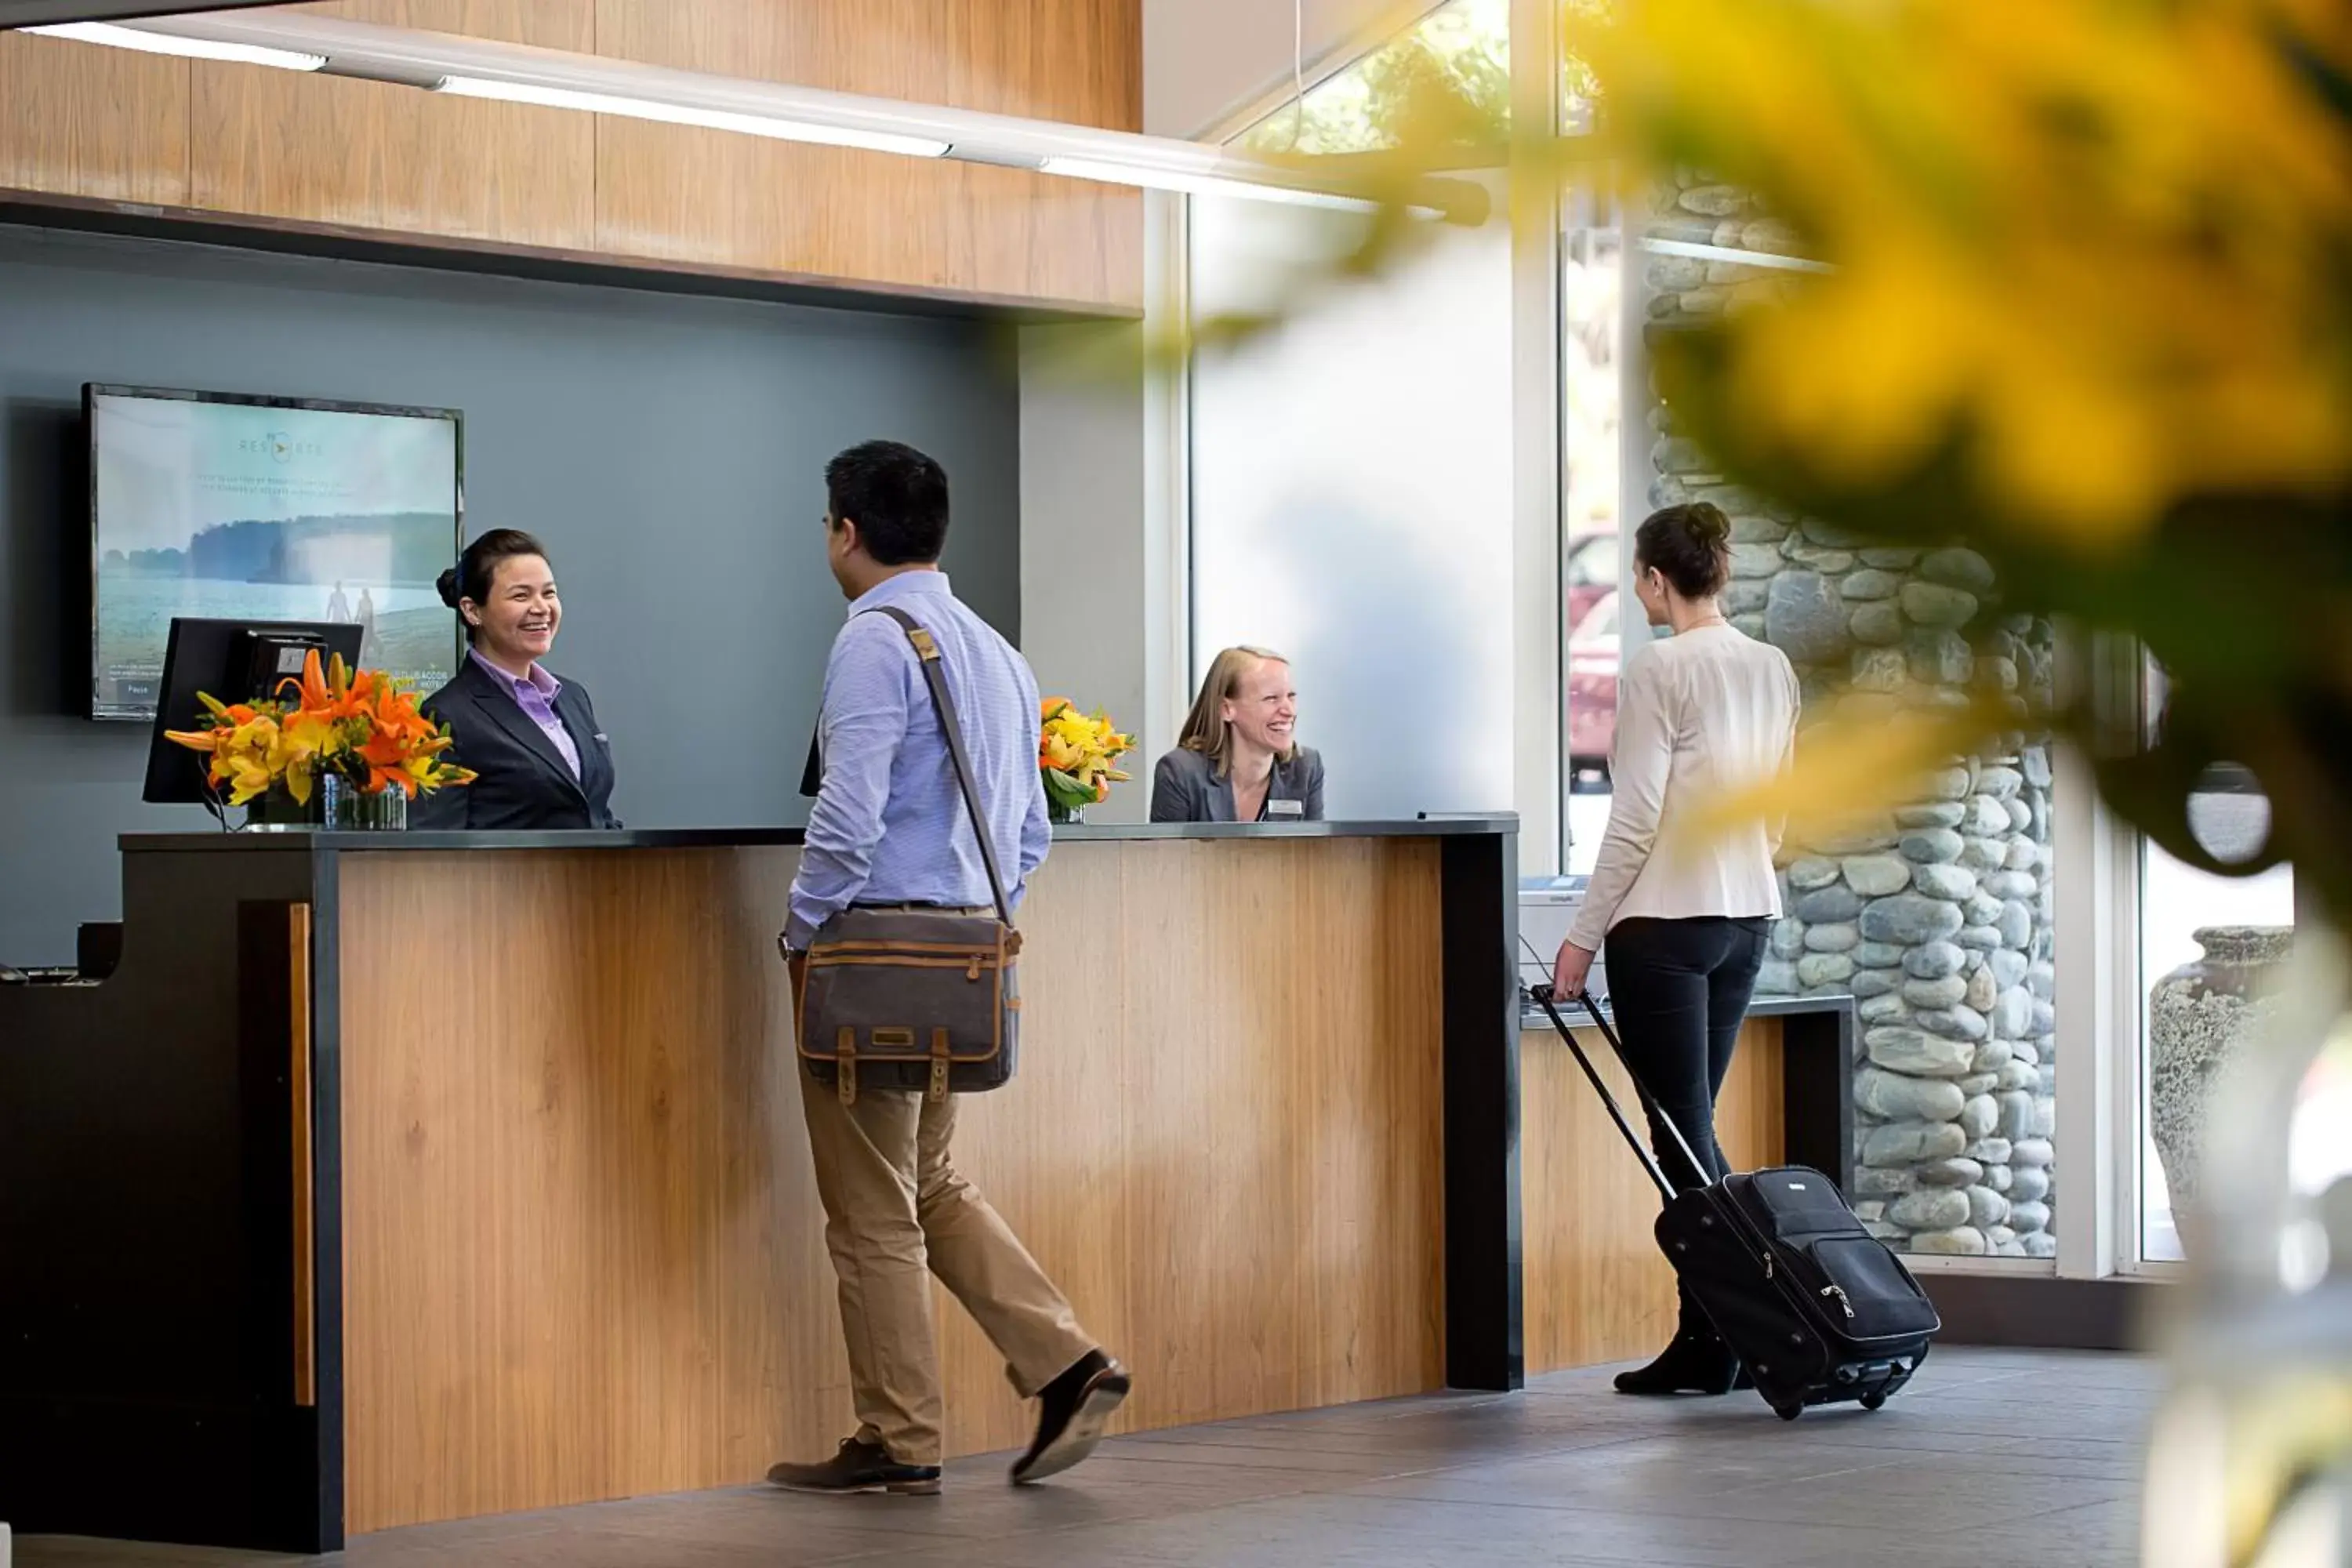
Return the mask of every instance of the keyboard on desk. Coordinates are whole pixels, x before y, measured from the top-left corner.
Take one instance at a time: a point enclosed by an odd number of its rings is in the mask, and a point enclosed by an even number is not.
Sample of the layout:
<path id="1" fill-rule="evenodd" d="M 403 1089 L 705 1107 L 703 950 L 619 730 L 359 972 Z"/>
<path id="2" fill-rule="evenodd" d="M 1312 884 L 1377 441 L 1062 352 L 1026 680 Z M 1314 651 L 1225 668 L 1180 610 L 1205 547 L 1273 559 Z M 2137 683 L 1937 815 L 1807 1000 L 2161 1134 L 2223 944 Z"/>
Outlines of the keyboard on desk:
<path id="1" fill-rule="evenodd" d="M 0 984 L 12 984 L 49 985 L 85 984 L 79 969 L 71 967 L 38 966 L 21 969 L 0 965 Z"/>

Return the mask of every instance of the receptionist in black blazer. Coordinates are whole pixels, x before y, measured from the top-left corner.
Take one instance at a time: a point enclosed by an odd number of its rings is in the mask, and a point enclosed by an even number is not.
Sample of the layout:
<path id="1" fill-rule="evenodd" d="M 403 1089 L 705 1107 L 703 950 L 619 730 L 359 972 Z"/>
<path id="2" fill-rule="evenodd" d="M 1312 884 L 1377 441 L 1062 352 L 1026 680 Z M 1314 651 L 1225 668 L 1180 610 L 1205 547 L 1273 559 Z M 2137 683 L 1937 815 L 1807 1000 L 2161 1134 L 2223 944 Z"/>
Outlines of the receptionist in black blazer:
<path id="1" fill-rule="evenodd" d="M 1215 658 L 1188 716 L 1178 746 L 1160 759 L 1155 770 L 1150 814 L 1154 822 L 1271 822 L 1323 820 L 1324 770 L 1320 756 L 1295 742 L 1297 700 L 1287 660 L 1266 649 L 1241 646 L 1223 649 Z"/>
<path id="2" fill-rule="evenodd" d="M 441 595 L 463 618 L 470 650 L 457 677 L 426 701 L 425 712 L 447 725 L 454 740 L 449 755 L 478 776 L 470 785 L 438 792 L 412 823 L 417 827 L 513 830 L 616 828 L 621 825 L 609 807 L 615 777 L 610 750 L 584 687 L 556 677 L 541 663 L 551 647 L 563 614 L 553 572 L 543 548 L 530 533 L 499 529 L 478 538 L 439 582 Z"/>

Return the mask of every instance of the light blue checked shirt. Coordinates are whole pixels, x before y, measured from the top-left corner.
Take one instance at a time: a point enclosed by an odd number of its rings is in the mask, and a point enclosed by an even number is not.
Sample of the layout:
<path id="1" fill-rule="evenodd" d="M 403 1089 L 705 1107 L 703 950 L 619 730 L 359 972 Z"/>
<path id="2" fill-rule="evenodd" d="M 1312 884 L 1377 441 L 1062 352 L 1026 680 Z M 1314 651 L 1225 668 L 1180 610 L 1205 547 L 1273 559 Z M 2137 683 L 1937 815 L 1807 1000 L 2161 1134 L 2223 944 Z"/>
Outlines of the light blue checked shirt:
<path id="1" fill-rule="evenodd" d="M 1027 878 L 1045 858 L 1052 839 L 1038 762 L 1039 703 L 1034 675 L 1017 651 L 955 596 L 943 573 L 919 570 L 887 579 L 853 603 L 829 658 L 818 728 L 823 775 L 789 904 L 787 942 L 803 950 L 824 921 L 852 904 L 923 903 L 975 908 L 992 903 L 987 876 L 917 655 L 897 621 L 864 612 L 884 605 L 898 607 L 929 631 L 937 643 L 1008 896 L 1017 905 Z"/>

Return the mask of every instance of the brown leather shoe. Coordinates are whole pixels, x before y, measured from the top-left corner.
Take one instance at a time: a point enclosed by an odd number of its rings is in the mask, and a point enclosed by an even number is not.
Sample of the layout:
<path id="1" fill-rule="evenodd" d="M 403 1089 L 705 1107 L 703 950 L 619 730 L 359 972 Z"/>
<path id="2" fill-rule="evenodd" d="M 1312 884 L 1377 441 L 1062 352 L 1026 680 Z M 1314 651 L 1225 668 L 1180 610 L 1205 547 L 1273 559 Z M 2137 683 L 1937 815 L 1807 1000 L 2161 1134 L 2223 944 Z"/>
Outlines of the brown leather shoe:
<path id="1" fill-rule="evenodd" d="M 778 1463 L 770 1469 L 766 1479 L 776 1486 L 793 1491 L 836 1495 L 883 1492 L 905 1495 L 937 1495 L 941 1489 L 940 1467 L 898 1464 L 883 1447 L 854 1438 L 843 1440 L 834 1458 L 819 1464 Z"/>

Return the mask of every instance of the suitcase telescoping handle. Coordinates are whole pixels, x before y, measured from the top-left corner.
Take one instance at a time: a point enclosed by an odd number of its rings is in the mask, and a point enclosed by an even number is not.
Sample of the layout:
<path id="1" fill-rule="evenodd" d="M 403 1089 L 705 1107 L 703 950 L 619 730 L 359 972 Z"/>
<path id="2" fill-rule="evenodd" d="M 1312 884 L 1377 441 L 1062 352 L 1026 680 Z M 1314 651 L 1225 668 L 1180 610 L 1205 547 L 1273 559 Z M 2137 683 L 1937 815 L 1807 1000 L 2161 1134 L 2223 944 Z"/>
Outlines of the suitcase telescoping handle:
<path id="1" fill-rule="evenodd" d="M 1528 988 L 1530 996 L 1545 1013 L 1568 1047 L 1625 1141 L 1664 1197 L 1670 1200 L 1677 1195 L 1677 1189 L 1633 1126 L 1558 1009 L 1552 986 L 1540 983 Z M 1598 1022 L 1599 1015 L 1588 993 L 1581 998 Z M 1612 1036 L 1609 1037 L 1612 1050 L 1617 1050 L 1622 1063 L 1622 1054 Z M 1643 1092 L 1636 1078 L 1637 1093 Z"/>
<path id="2" fill-rule="evenodd" d="M 1640 1104 L 1654 1122 L 1664 1126 L 1693 1171 L 1699 1173 L 1704 1186 L 1712 1174 L 1696 1155 L 1679 1125 L 1664 1112 L 1588 987 L 1572 999 L 1580 1002 L 1633 1084 Z M 1559 998 L 1549 984 L 1540 984 L 1526 989 L 1543 1009 L 1575 1056 L 1622 1132 L 1650 1170 L 1654 1182 L 1669 1199 L 1677 1194 L 1643 1141 L 1634 1132 L 1602 1081 L 1597 1075 L 1557 1007 Z M 1517 939 L 1540 967 L 1546 967 L 1541 955 L 1523 933 Z"/>
<path id="3" fill-rule="evenodd" d="M 1634 1129 L 1577 1040 L 1573 1030 L 1559 1012 L 1552 986 L 1539 983 L 1528 988 L 1528 994 L 1542 1009 L 1570 1050 L 1618 1129 L 1664 1196 L 1670 1201 L 1679 1194 L 1662 1165 Z M 1658 1107 L 1622 1045 L 1588 990 L 1578 997 L 1630 1079 L 1641 1103 L 1654 1123 L 1664 1125 L 1692 1169 L 1705 1176 L 1708 1173 L 1677 1124 Z"/>

